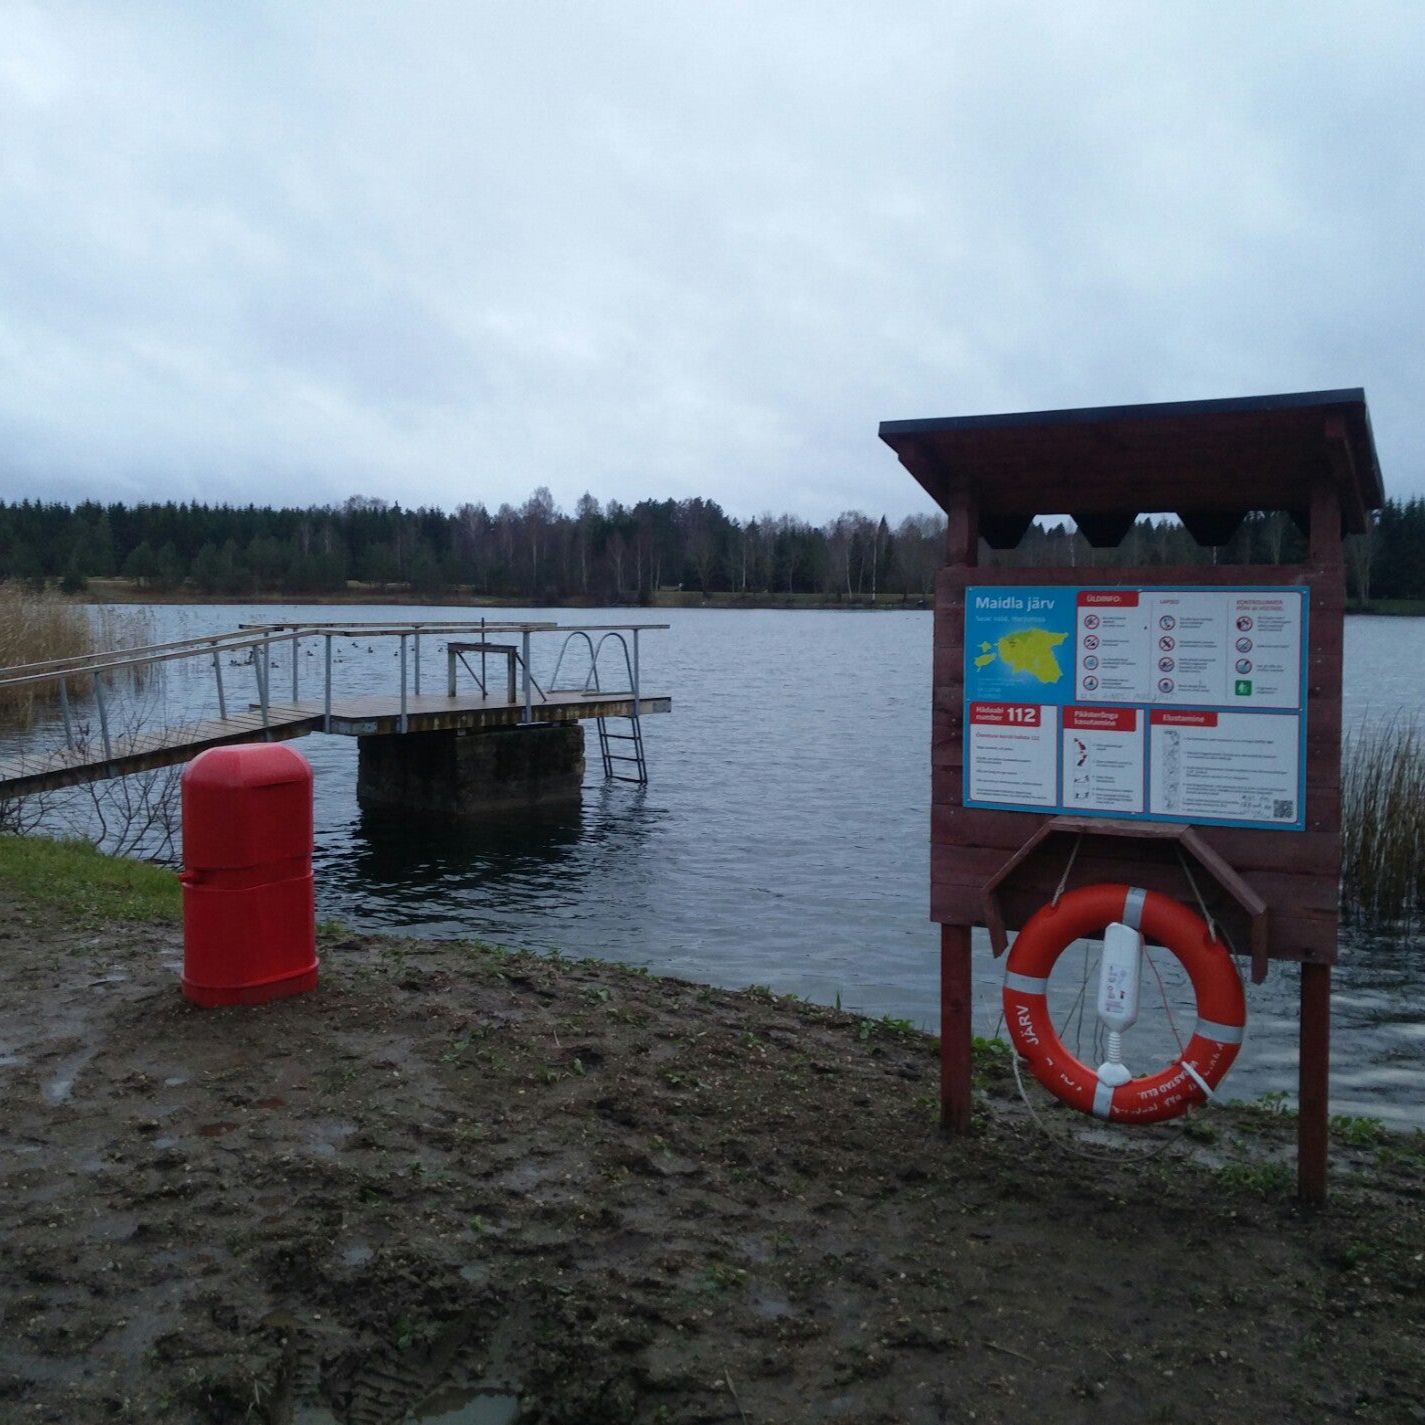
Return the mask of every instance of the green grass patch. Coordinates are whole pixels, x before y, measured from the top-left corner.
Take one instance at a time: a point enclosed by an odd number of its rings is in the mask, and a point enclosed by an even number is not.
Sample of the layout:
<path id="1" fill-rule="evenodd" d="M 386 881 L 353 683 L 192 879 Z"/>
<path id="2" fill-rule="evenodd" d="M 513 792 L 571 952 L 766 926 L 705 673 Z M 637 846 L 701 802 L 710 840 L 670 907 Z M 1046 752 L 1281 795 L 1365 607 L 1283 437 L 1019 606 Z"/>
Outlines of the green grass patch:
<path id="1" fill-rule="evenodd" d="M 1372 1117 L 1360 1116 L 1337 1115 L 1330 1118 L 1330 1131 L 1333 1138 L 1349 1146 L 1361 1148 L 1377 1147 L 1389 1141 L 1393 1135 L 1381 1121 Z"/>
<path id="2" fill-rule="evenodd" d="M 105 855 L 84 841 L 1 835 L 0 840 L 0 884 L 35 904 L 61 912 L 65 918 L 81 921 L 109 921 L 114 920 L 176 922 L 181 914 L 180 886 L 175 871 L 148 863 Z"/>
<path id="3" fill-rule="evenodd" d="M 1219 1182 L 1235 1189 L 1265 1197 L 1283 1196 L 1292 1190 L 1295 1180 L 1292 1168 L 1285 1163 L 1272 1161 L 1253 1163 L 1229 1163 L 1218 1169 L 1216 1175 Z"/>

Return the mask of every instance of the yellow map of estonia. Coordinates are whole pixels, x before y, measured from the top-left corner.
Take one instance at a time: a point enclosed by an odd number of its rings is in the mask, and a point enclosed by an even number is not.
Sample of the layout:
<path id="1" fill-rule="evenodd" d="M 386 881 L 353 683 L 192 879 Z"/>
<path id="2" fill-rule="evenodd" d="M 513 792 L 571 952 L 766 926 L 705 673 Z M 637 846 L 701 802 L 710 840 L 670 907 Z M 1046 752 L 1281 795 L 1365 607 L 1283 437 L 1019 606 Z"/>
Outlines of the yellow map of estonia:
<path id="1" fill-rule="evenodd" d="M 1068 638 L 1067 632 L 1054 632 L 1041 628 L 1029 628 L 1015 631 L 1000 637 L 995 645 L 981 643 L 981 654 L 973 660 L 977 668 L 988 666 L 998 658 L 1014 673 L 1026 673 L 1045 685 L 1057 682 L 1062 678 L 1062 670 L 1053 651 Z"/>

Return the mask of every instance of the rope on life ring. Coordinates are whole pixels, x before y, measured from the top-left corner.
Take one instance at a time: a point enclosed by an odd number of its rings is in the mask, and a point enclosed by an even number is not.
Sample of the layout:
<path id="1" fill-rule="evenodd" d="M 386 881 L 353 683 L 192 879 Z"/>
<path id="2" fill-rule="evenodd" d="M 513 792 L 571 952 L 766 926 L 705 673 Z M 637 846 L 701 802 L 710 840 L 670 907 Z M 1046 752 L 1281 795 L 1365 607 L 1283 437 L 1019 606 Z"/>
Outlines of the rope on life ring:
<path id="1" fill-rule="evenodd" d="M 1003 991 L 1003 1008 L 1012 1043 L 1035 1077 L 1046 1089 L 1079 1111 L 1116 1122 L 1149 1123 L 1170 1119 L 1205 1101 L 1225 1075 L 1241 1047 L 1246 1023 L 1245 995 L 1235 964 L 1201 916 L 1167 895 L 1119 884 L 1101 884 L 1074 889 L 1037 911 L 1023 927 L 1008 955 Z M 1194 1033 L 1180 1057 L 1159 1072 L 1112 1088 L 1100 1081 L 1096 1070 L 1067 1052 L 1051 1019 L 1046 996 L 1049 976 L 1058 958 L 1074 940 L 1098 933 L 1114 921 L 1125 923 L 1175 955 L 1187 973 L 1196 997 L 1197 1019 Z"/>

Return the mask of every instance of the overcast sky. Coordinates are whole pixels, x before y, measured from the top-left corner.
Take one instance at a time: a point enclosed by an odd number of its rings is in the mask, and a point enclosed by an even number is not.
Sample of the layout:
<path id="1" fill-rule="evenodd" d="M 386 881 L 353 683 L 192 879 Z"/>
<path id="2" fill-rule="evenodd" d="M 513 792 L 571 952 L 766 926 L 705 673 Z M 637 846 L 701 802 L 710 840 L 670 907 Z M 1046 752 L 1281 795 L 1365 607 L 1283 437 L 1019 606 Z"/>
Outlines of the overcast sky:
<path id="1" fill-rule="evenodd" d="M 410 504 L 519 503 L 543 483 L 567 509 L 586 488 L 602 499 L 708 495 L 742 518 L 770 508 L 820 521 L 848 507 L 897 517 L 929 506 L 875 435 L 879 420 L 1365 386 L 1389 494 L 1425 490 L 1425 4 L 1206 3 L 730 3 L 509 0 L 504 3 L 0 3 L 0 496 L 326 503 L 358 492 Z"/>

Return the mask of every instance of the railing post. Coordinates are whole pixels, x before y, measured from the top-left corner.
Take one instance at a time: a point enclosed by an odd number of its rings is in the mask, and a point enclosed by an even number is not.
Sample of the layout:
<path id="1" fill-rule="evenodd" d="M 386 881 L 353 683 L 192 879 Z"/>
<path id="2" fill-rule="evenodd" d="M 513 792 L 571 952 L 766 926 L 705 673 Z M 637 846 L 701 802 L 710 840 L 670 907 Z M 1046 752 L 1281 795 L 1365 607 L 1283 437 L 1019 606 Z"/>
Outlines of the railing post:
<path id="1" fill-rule="evenodd" d="M 75 742 L 71 712 L 67 688 L 67 675 L 63 674 L 59 677 L 58 688 L 61 711 L 64 724 L 67 745 L 72 751 L 75 746 Z"/>
<path id="2" fill-rule="evenodd" d="M 419 698 L 421 691 L 421 638 L 418 625 L 413 637 L 414 657 L 414 695 Z"/>
<path id="3" fill-rule="evenodd" d="M 486 620 L 483 615 L 480 622 L 481 660 L 481 674 L 480 679 L 482 687 L 482 691 L 486 688 L 487 684 L 486 651 L 484 647 L 486 640 Z"/>
<path id="4" fill-rule="evenodd" d="M 447 651 L 448 672 L 447 681 L 447 695 L 451 698 L 456 697 L 457 687 L 457 654 L 447 642 Z"/>
<path id="5" fill-rule="evenodd" d="M 102 685 L 102 675 L 97 669 L 94 675 L 94 683 L 96 706 L 100 723 L 101 734 L 106 760 L 112 760 L 112 748 L 106 708 Z"/>
<path id="6" fill-rule="evenodd" d="M 403 633 L 399 636 L 400 640 L 400 706 L 399 731 L 404 734 L 407 730 L 408 725 L 407 704 L 407 660 L 406 641 L 407 635 Z"/>
<path id="7" fill-rule="evenodd" d="M 254 655 L 254 664 L 259 692 L 259 701 L 263 727 L 266 728 L 270 726 L 268 691 L 270 675 L 270 641 L 264 636 L 260 657 Z"/>
<path id="8" fill-rule="evenodd" d="M 325 677 L 324 700 L 324 720 L 323 731 L 329 735 L 331 731 L 332 686 L 332 636 L 329 632 L 325 637 Z"/>
<path id="9" fill-rule="evenodd" d="M 227 716 L 226 709 L 225 693 L 222 676 L 220 652 L 215 642 L 212 649 L 212 655 L 215 678 L 220 719 L 225 720 Z"/>
<path id="10" fill-rule="evenodd" d="M 639 628 L 633 627 L 633 646 L 632 669 L 633 716 L 637 719 L 640 715 L 639 696 Z"/>
<path id="11" fill-rule="evenodd" d="M 531 674 L 530 669 L 530 631 L 526 628 L 522 633 L 523 692 L 524 712 L 524 723 L 532 723 Z"/>
<path id="12" fill-rule="evenodd" d="M 292 700 L 294 705 L 299 701 L 299 676 L 298 667 L 299 641 L 300 635 L 294 631 L 291 646 L 292 670 L 291 678 Z"/>

